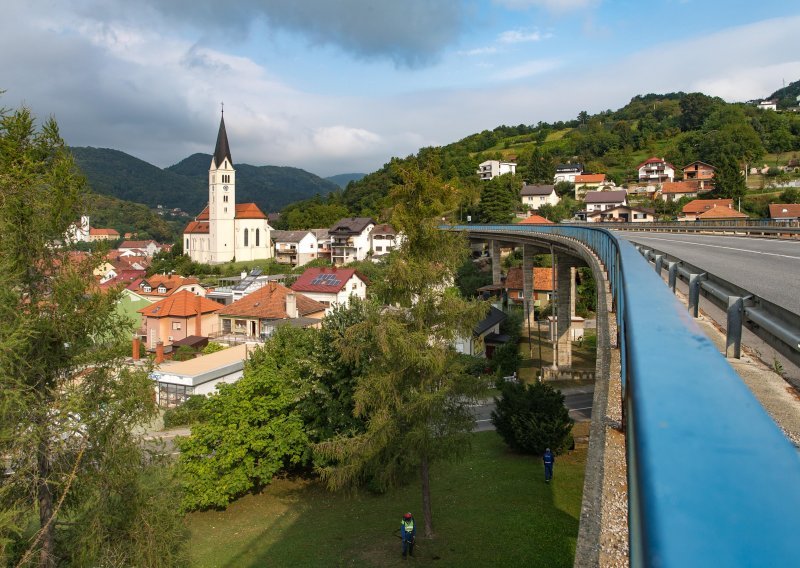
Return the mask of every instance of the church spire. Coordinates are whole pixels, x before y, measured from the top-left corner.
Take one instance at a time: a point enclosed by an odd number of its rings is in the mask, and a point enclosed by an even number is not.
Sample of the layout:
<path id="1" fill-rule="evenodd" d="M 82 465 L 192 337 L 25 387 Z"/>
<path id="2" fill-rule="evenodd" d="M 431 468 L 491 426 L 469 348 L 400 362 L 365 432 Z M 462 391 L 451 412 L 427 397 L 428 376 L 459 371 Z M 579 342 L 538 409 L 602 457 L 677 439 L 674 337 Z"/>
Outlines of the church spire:
<path id="1" fill-rule="evenodd" d="M 224 122 L 224 113 L 221 118 L 217 140 L 213 158 L 214 166 L 219 168 L 224 160 L 227 158 L 231 168 L 233 165 Z"/>

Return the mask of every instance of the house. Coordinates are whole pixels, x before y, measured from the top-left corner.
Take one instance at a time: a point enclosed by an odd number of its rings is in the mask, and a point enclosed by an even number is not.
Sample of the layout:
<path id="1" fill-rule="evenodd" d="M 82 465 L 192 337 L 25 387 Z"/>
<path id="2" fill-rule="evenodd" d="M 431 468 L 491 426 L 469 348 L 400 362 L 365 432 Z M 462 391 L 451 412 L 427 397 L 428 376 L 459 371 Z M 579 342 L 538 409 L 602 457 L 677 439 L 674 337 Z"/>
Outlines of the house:
<path id="1" fill-rule="evenodd" d="M 575 164 L 569 163 L 567 164 L 560 164 L 556 166 L 554 178 L 554 184 L 561 182 L 566 182 L 575 183 L 575 178 L 583 173 L 583 165 L 578 163 Z"/>
<path id="2" fill-rule="evenodd" d="M 339 266 L 355 261 L 365 260 L 371 249 L 370 233 L 376 224 L 374 219 L 367 217 L 353 217 L 340 220 L 329 229 L 329 233 L 331 240 L 331 260 L 334 265 Z"/>
<path id="3" fill-rule="evenodd" d="M 271 233 L 275 251 L 275 258 L 278 263 L 288 264 L 294 267 L 303 265 L 317 258 L 318 244 L 317 237 L 310 230 L 297 230 L 293 231 L 273 230 Z"/>
<path id="4" fill-rule="evenodd" d="M 750 216 L 733 208 L 732 204 L 728 206 L 714 207 L 696 216 L 696 220 L 701 221 L 735 220 L 747 219 Z"/>
<path id="5" fill-rule="evenodd" d="M 506 162 L 495 160 L 488 160 L 479 164 L 479 167 L 476 173 L 480 176 L 481 180 L 490 180 L 498 176 L 506 174 L 516 174 L 516 163 L 512 162 Z"/>
<path id="6" fill-rule="evenodd" d="M 733 200 L 731 199 L 696 199 L 683 206 L 682 213 L 678 218 L 679 221 L 695 221 L 699 215 L 715 207 L 727 207 L 732 208 Z"/>
<path id="7" fill-rule="evenodd" d="M 242 377 L 245 362 L 254 348 L 246 343 L 185 361 L 165 361 L 158 363 L 150 374 L 156 385 L 156 403 L 162 407 L 174 407 L 184 402 L 191 395 L 209 395 L 214 393 L 218 384 L 236 382 Z"/>
<path id="8" fill-rule="evenodd" d="M 287 324 L 300 327 L 319 327 L 327 306 L 300 293 L 296 293 L 281 284 L 272 282 L 267 285 L 218 311 L 219 323 L 219 334 L 224 335 L 232 334 L 245 336 L 252 339 L 262 339 L 268 337 L 280 325 Z"/>
<path id="9" fill-rule="evenodd" d="M 643 196 L 654 198 L 658 192 L 660 184 L 646 183 L 642 184 L 628 184 L 625 188 L 628 195 Z"/>
<path id="10" fill-rule="evenodd" d="M 553 298 L 553 269 L 550 267 L 534 267 L 532 284 L 533 288 L 532 293 L 533 306 L 539 307 L 548 303 Z M 521 267 L 509 268 L 505 281 L 504 286 L 509 302 L 513 302 L 517 304 L 523 304 L 523 272 Z"/>
<path id="11" fill-rule="evenodd" d="M 144 337 L 148 348 L 155 349 L 157 343 L 161 342 L 165 345 L 171 345 L 174 340 L 183 339 L 189 335 L 208 336 L 214 329 L 217 324 L 216 312 L 221 308 L 219 304 L 208 299 L 194 294 L 186 290 L 182 290 L 150 305 L 137 310 L 141 317 L 142 324 L 138 334 Z"/>
<path id="12" fill-rule="evenodd" d="M 660 199 L 665 202 L 671 202 L 676 201 L 684 197 L 696 198 L 698 195 L 700 190 L 698 181 L 682 181 L 678 182 L 664 182 L 661 184 Z"/>
<path id="13" fill-rule="evenodd" d="M 761 110 L 768 110 L 777 111 L 777 101 L 773 100 L 764 100 L 757 103 L 757 108 Z"/>
<path id="14" fill-rule="evenodd" d="M 367 278 L 354 269 L 331 267 L 308 268 L 292 285 L 291 289 L 323 304 L 327 307 L 329 313 L 337 306 L 347 306 L 351 297 L 356 297 L 362 299 L 366 299 L 366 292 L 369 282 Z"/>
<path id="15" fill-rule="evenodd" d="M 206 293 L 206 297 L 223 305 L 227 306 L 241 299 L 271 283 L 283 283 L 286 278 L 286 274 L 268 275 L 264 275 L 260 266 L 252 269 L 249 273 L 243 271 L 240 276 L 227 277 L 218 279 L 219 285 L 212 289 L 209 289 Z"/>
<path id="16" fill-rule="evenodd" d="M 637 166 L 639 182 L 655 182 L 662 183 L 668 181 L 674 181 L 675 167 L 662 158 L 651 157 Z"/>
<path id="17" fill-rule="evenodd" d="M 522 220 L 517 224 L 555 224 L 549 220 L 542 216 L 533 214 Z"/>
<path id="18" fill-rule="evenodd" d="M 151 257 L 161 250 L 159 244 L 152 240 L 145 240 L 137 241 L 125 240 L 116 248 L 122 253 L 126 253 L 136 255 L 142 255 L 147 257 Z"/>
<path id="19" fill-rule="evenodd" d="M 207 205 L 196 218 L 187 225 L 183 232 L 184 253 L 196 262 L 214 264 L 232 261 L 271 259 L 273 249 L 271 235 L 272 228 L 269 224 L 267 217 L 255 203 L 236 203 L 236 171 L 233 164 L 223 116 L 221 118 L 215 148 L 208 174 L 208 198 Z"/>
<path id="20" fill-rule="evenodd" d="M 391 225 L 385 224 L 381 224 L 374 227 L 370 234 L 371 246 L 371 252 L 373 260 L 382 257 L 398 247 L 402 241 L 402 237 Z"/>
<path id="21" fill-rule="evenodd" d="M 770 204 L 769 207 L 770 219 L 777 221 L 796 221 L 800 220 L 800 204 Z"/>
<path id="22" fill-rule="evenodd" d="M 329 233 L 329 229 L 310 229 L 310 230 L 317 240 L 317 257 L 331 262 L 331 246 L 332 240 Z"/>
<path id="23" fill-rule="evenodd" d="M 708 190 L 709 191 L 714 188 L 715 167 L 702 161 L 695 161 L 682 168 L 683 175 L 683 179 L 689 181 L 697 181 L 701 192 Z"/>
<path id="24" fill-rule="evenodd" d="M 120 238 L 120 234 L 116 230 L 109 228 L 97 228 L 89 227 L 89 242 L 105 241 L 109 241 L 116 240 Z"/>
<path id="25" fill-rule="evenodd" d="M 455 349 L 460 353 L 476 356 L 484 356 L 487 358 L 491 358 L 495 345 L 507 342 L 509 337 L 500 335 L 500 324 L 508 317 L 505 313 L 491 305 L 488 315 L 474 327 L 472 336 L 468 338 L 457 338 L 455 341 Z"/>
<path id="26" fill-rule="evenodd" d="M 95 228 L 90 226 L 90 217 L 85 215 L 80 217 L 80 222 L 71 224 L 67 231 L 64 239 L 68 242 L 92 242 L 110 240 L 117 240 L 120 236 L 116 230 L 109 228 Z"/>
<path id="27" fill-rule="evenodd" d="M 589 191 L 585 196 L 584 201 L 586 205 L 586 210 L 587 214 L 596 211 L 604 211 L 622 205 L 627 205 L 627 192 L 621 189 L 619 190 L 597 191 Z"/>
<path id="28" fill-rule="evenodd" d="M 597 190 L 606 185 L 607 183 L 605 174 L 583 174 L 575 176 L 575 199 L 583 199 L 587 192 Z"/>
<path id="29" fill-rule="evenodd" d="M 522 188 L 520 192 L 523 208 L 529 210 L 537 210 L 544 205 L 557 205 L 560 199 L 555 190 L 554 185 L 531 185 L 525 184 Z"/>
<path id="30" fill-rule="evenodd" d="M 637 207 L 625 205 L 620 205 L 609 209 L 587 213 L 586 220 L 590 222 L 629 222 L 633 223 L 654 222 L 656 218 L 655 209 Z"/>
<path id="31" fill-rule="evenodd" d="M 128 289 L 132 290 L 149 299 L 156 300 L 162 299 L 182 291 L 187 291 L 195 295 L 203 297 L 206 295 L 206 291 L 197 278 L 193 277 L 185 277 L 178 275 L 155 274 L 148 277 L 139 278 L 128 285 Z"/>

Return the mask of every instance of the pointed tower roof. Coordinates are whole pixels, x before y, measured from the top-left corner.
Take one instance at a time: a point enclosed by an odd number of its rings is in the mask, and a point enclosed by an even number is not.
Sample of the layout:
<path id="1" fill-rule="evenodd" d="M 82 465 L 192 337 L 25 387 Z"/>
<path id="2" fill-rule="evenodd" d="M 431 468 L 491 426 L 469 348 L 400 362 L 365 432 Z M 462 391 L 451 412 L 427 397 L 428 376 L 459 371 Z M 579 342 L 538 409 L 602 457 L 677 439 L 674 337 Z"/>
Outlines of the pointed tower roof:
<path id="1" fill-rule="evenodd" d="M 221 118 L 217 140 L 213 158 L 213 167 L 219 167 L 226 158 L 231 165 L 233 165 L 224 122 L 224 113 Z"/>

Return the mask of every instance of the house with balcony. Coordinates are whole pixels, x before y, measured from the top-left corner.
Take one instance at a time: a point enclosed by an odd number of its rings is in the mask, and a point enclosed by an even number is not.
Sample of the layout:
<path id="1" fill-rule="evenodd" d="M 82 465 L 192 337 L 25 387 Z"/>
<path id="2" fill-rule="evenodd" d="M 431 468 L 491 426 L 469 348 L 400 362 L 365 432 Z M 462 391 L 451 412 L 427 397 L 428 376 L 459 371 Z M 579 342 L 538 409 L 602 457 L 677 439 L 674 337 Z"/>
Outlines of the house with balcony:
<path id="1" fill-rule="evenodd" d="M 516 174 L 516 163 L 512 162 L 507 162 L 496 160 L 487 160 L 479 164 L 477 172 L 481 179 L 482 180 L 487 181 L 504 174 Z"/>
<path id="2" fill-rule="evenodd" d="M 366 259 L 371 249 L 371 243 L 370 234 L 377 223 L 374 219 L 366 217 L 352 217 L 340 220 L 329 229 L 329 235 L 331 239 L 331 260 L 334 265 L 339 266 L 352 262 Z"/>
<path id="3" fill-rule="evenodd" d="M 141 317 L 141 327 L 138 334 L 143 338 L 148 348 L 154 350 L 159 342 L 166 346 L 192 335 L 197 336 L 208 336 L 217 325 L 217 317 L 216 313 L 220 308 L 219 304 L 211 300 L 194 294 L 185 289 L 161 300 L 137 310 Z"/>
<path id="4" fill-rule="evenodd" d="M 272 282 L 249 295 L 223 308 L 217 312 L 219 319 L 218 330 L 213 334 L 224 336 L 231 335 L 242 336 L 251 340 L 262 340 L 272 334 L 276 328 L 282 325 L 290 325 L 298 327 L 319 327 L 326 311 L 326 306 L 315 300 L 275 282 Z"/>
<path id="5" fill-rule="evenodd" d="M 579 200 L 584 198 L 587 193 L 591 191 L 597 191 L 608 185 L 614 185 L 607 182 L 605 174 L 582 174 L 575 177 L 575 199 Z"/>
<path id="6" fill-rule="evenodd" d="M 329 229 L 324 228 L 322 229 L 310 229 L 310 232 L 314 235 L 317 240 L 317 257 L 331 262 L 331 243 L 332 241 L 329 233 Z"/>
<path id="7" fill-rule="evenodd" d="M 217 286 L 207 291 L 206 297 L 219 303 L 226 306 L 238 301 L 252 293 L 271 283 L 283 283 L 286 279 L 286 274 L 265 275 L 260 267 L 255 267 L 248 273 L 243 271 L 240 276 L 224 277 L 219 279 Z"/>
<path id="8" fill-rule="evenodd" d="M 331 267 L 317 267 L 308 269 L 291 285 L 291 289 L 325 305 L 329 314 L 337 306 L 348 306 L 351 297 L 356 297 L 362 300 L 366 298 L 366 293 L 369 280 L 364 276 L 354 269 Z"/>
<path id="9" fill-rule="evenodd" d="M 520 193 L 523 209 L 537 211 L 542 205 L 555 205 L 559 203 L 560 199 L 555 190 L 554 185 L 529 185 L 527 184 L 522 187 Z"/>
<path id="10" fill-rule="evenodd" d="M 714 185 L 715 167 L 702 161 L 695 161 L 682 168 L 684 181 L 694 181 L 698 183 L 698 187 L 701 192 L 709 191 L 714 189 Z"/>
<path id="11" fill-rule="evenodd" d="M 271 237 L 274 243 L 274 257 L 278 263 L 287 264 L 293 267 L 301 266 L 317 258 L 318 258 L 318 241 L 316 236 L 309 230 L 297 230 L 293 231 L 273 230 L 271 233 Z"/>
<path id="12" fill-rule="evenodd" d="M 402 235 L 397 232 L 390 224 L 379 224 L 374 227 L 370 234 L 372 259 L 375 260 L 390 253 L 391 251 L 396 249 L 402 243 Z"/>
<path id="13" fill-rule="evenodd" d="M 639 182 L 653 182 L 657 183 L 670 182 L 674 181 L 675 173 L 675 167 L 663 158 L 651 157 L 637 166 L 638 176 Z"/>
<path id="14" fill-rule="evenodd" d="M 575 183 L 575 178 L 578 176 L 583 174 L 583 165 L 579 163 L 569 163 L 567 164 L 560 164 L 556 166 L 554 178 L 554 184 L 561 182 L 566 182 Z"/>

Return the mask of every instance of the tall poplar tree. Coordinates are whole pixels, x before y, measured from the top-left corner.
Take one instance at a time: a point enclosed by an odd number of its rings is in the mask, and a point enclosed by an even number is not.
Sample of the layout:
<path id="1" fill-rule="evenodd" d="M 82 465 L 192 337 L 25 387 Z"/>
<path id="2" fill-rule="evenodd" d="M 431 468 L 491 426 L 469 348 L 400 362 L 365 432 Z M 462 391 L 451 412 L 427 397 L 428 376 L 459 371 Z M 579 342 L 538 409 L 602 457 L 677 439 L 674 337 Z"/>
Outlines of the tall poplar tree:
<path id="1" fill-rule="evenodd" d="M 433 462 L 458 456 L 468 447 L 474 419 L 467 405 L 481 392 L 483 386 L 476 377 L 469 375 L 453 346 L 457 338 L 471 338 L 473 328 L 485 313 L 485 306 L 479 302 L 463 299 L 452 286 L 456 271 L 469 251 L 462 235 L 437 229 L 442 212 L 452 209 L 458 192 L 428 172 L 409 167 L 399 171 L 403 181 L 390 192 L 394 204 L 392 224 L 406 237 L 400 249 L 390 256 L 386 274 L 377 295 L 389 305 L 371 304 L 365 320 L 350 327 L 339 344 L 345 358 L 363 364 L 354 397 L 356 415 L 367 420 L 366 431 L 355 436 L 338 438 L 316 445 L 320 456 L 335 463 L 319 470 L 332 490 L 369 481 L 384 488 L 406 483 L 418 475 L 421 485 L 425 537 L 433 537 L 433 521 L 430 482 L 430 467 Z"/>
<path id="2" fill-rule="evenodd" d="M 71 224 L 78 221 L 84 205 L 84 184 L 52 118 L 38 128 L 30 111 L 24 108 L 14 112 L 0 111 L 0 411 L 0 454 L 6 474 L 0 486 L 0 563 L 49 567 L 61 564 L 88 566 L 129 564 L 142 566 L 173 565 L 181 562 L 181 519 L 174 514 L 175 508 L 163 505 L 173 485 L 166 470 L 148 465 L 138 439 L 130 433 L 153 415 L 152 384 L 144 373 L 126 372 L 120 364 L 123 346 L 129 347 L 129 328 L 114 311 L 118 293 L 98 290 L 91 271 L 100 261 L 99 255 L 79 255 L 62 244 Z M 33 520 L 39 529 L 29 532 Z"/>

